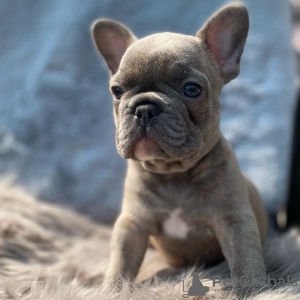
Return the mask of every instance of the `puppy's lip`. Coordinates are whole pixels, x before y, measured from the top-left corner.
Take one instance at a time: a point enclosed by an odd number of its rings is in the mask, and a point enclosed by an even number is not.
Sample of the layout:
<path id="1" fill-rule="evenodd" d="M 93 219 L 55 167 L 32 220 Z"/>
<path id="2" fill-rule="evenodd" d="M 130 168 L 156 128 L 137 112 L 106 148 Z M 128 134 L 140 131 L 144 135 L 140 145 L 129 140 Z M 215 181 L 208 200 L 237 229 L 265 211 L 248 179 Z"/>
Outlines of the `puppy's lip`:
<path id="1" fill-rule="evenodd" d="M 144 137 L 137 142 L 134 147 L 133 154 L 134 152 L 134 158 L 135 158 L 140 161 L 148 161 L 158 159 L 160 159 L 166 155 L 165 153 L 158 144 L 153 140 L 147 137 Z"/>

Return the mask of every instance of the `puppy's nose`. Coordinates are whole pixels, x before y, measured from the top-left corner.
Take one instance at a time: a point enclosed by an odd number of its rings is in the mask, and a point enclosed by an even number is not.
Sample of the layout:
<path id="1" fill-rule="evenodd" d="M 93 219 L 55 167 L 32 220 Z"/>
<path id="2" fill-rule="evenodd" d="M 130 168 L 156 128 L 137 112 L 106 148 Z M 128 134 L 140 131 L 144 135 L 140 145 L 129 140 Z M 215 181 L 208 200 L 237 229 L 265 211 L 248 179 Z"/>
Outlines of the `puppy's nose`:
<path id="1" fill-rule="evenodd" d="M 140 120 L 141 124 L 145 126 L 149 125 L 155 115 L 156 116 L 160 111 L 159 107 L 157 104 L 153 103 L 141 103 L 141 104 L 137 106 L 135 110 L 135 114 Z"/>

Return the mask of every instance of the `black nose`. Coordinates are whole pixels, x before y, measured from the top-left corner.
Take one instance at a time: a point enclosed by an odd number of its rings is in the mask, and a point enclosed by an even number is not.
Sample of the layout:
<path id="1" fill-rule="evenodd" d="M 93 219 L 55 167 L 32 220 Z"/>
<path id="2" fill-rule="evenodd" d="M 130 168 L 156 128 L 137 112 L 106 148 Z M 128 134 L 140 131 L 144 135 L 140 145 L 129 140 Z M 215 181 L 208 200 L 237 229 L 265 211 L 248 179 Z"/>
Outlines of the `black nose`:
<path id="1" fill-rule="evenodd" d="M 155 115 L 159 114 L 160 110 L 158 105 L 154 103 L 142 103 L 138 105 L 135 110 L 135 115 L 139 118 L 142 125 L 146 126 L 150 124 L 154 116 L 157 116 Z"/>

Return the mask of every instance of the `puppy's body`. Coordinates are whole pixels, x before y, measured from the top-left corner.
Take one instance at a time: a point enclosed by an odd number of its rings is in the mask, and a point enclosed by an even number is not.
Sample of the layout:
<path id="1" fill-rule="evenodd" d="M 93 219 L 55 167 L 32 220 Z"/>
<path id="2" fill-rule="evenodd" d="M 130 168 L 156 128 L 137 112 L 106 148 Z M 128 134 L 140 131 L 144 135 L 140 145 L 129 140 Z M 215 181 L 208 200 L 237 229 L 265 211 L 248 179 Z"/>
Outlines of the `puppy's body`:
<path id="1" fill-rule="evenodd" d="M 143 245 L 138 244 L 136 248 L 129 248 L 127 254 L 125 248 L 116 255 L 128 257 L 134 252 L 134 258 L 143 257 L 149 236 L 153 245 L 163 253 L 170 265 L 177 267 L 182 267 L 195 264 L 213 264 L 225 258 L 222 251 L 231 252 L 233 246 L 251 247 L 256 240 L 258 248 L 254 251 L 260 252 L 259 237 L 263 242 L 267 233 L 267 218 L 259 196 L 254 185 L 241 172 L 231 147 L 221 134 L 213 149 L 193 167 L 185 172 L 166 174 L 159 174 L 146 171 L 138 162 L 130 161 L 125 184 L 125 193 L 123 203 L 122 212 L 115 226 L 113 248 L 120 246 L 120 236 L 133 230 L 132 240 L 127 243 L 134 245 L 137 238 L 145 241 Z M 240 263 L 246 268 L 254 263 L 252 254 L 245 253 L 246 257 L 234 256 L 227 259 L 232 267 L 240 259 Z M 115 257 L 112 261 L 110 272 L 115 274 L 120 272 L 119 262 L 122 258 Z M 126 265 L 126 269 L 122 270 L 127 277 L 133 279 L 138 270 L 129 270 Z M 260 238 L 256 226 L 246 226 L 245 220 L 259 226 Z M 220 238 L 224 241 L 223 251 L 220 244 Z"/>
<path id="2" fill-rule="evenodd" d="M 133 280 L 137 274 L 150 238 L 153 244 L 163 253 L 170 264 L 178 267 L 200 263 L 213 264 L 225 257 L 230 265 L 236 290 L 240 287 L 238 280 L 247 276 L 250 286 L 254 279 L 265 277 L 265 267 L 261 252 L 261 242 L 266 237 L 267 227 L 266 215 L 255 187 L 241 172 L 232 149 L 220 132 L 219 126 L 220 112 L 220 95 L 222 86 L 237 76 L 239 72 L 239 63 L 248 30 L 248 16 L 246 8 L 241 5 L 231 5 L 215 14 L 194 37 L 171 33 L 156 34 L 137 41 L 133 34 L 121 24 L 108 20 L 100 20 L 93 27 L 94 39 L 99 50 L 104 57 L 112 73 L 110 84 L 114 99 L 114 115 L 116 126 L 116 142 L 118 151 L 122 157 L 129 159 L 122 211 L 115 225 L 112 241 L 111 263 L 106 277 L 108 281 L 115 280 L 120 276 Z"/>
<path id="3" fill-rule="evenodd" d="M 261 234 L 261 239 L 265 240 L 267 227 L 266 217 L 258 194 L 252 183 L 242 175 L 232 149 L 222 135 L 219 139 L 213 150 L 202 159 L 193 167 L 185 172 L 166 175 L 146 172 L 137 162 L 129 161 L 129 168 L 125 184 L 125 192 L 124 203 L 120 219 L 134 220 L 135 224 L 151 236 L 151 242 L 163 253 L 170 264 L 180 267 L 196 263 L 215 263 L 223 258 L 222 250 L 218 241 L 217 235 L 231 236 L 225 227 L 234 228 L 237 221 L 235 215 L 239 218 L 253 218 L 252 212 L 249 208 L 250 205 L 254 211 Z M 238 235 L 232 238 L 233 242 L 242 243 L 243 239 L 247 240 L 253 236 L 253 232 L 249 232 L 243 236 Z M 224 211 L 230 212 L 224 220 Z M 236 195 L 238 190 L 240 194 Z"/>

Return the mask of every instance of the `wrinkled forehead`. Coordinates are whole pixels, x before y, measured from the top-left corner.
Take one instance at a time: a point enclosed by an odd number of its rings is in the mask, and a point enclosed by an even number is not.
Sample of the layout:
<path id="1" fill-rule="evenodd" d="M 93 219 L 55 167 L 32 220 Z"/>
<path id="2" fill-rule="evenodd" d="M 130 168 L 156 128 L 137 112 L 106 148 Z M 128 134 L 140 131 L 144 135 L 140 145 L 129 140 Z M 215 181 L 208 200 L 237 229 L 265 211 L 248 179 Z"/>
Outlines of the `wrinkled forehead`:
<path id="1" fill-rule="evenodd" d="M 205 68 L 203 58 L 206 59 L 207 54 L 201 42 L 198 38 L 174 33 L 161 33 L 159 34 L 151 35 L 132 44 L 123 57 L 120 66 L 119 71 L 116 73 L 115 78 L 122 77 L 122 79 L 127 78 L 129 81 L 142 79 L 145 80 L 162 79 L 167 76 L 167 77 L 186 74 L 195 71 L 200 71 Z"/>

